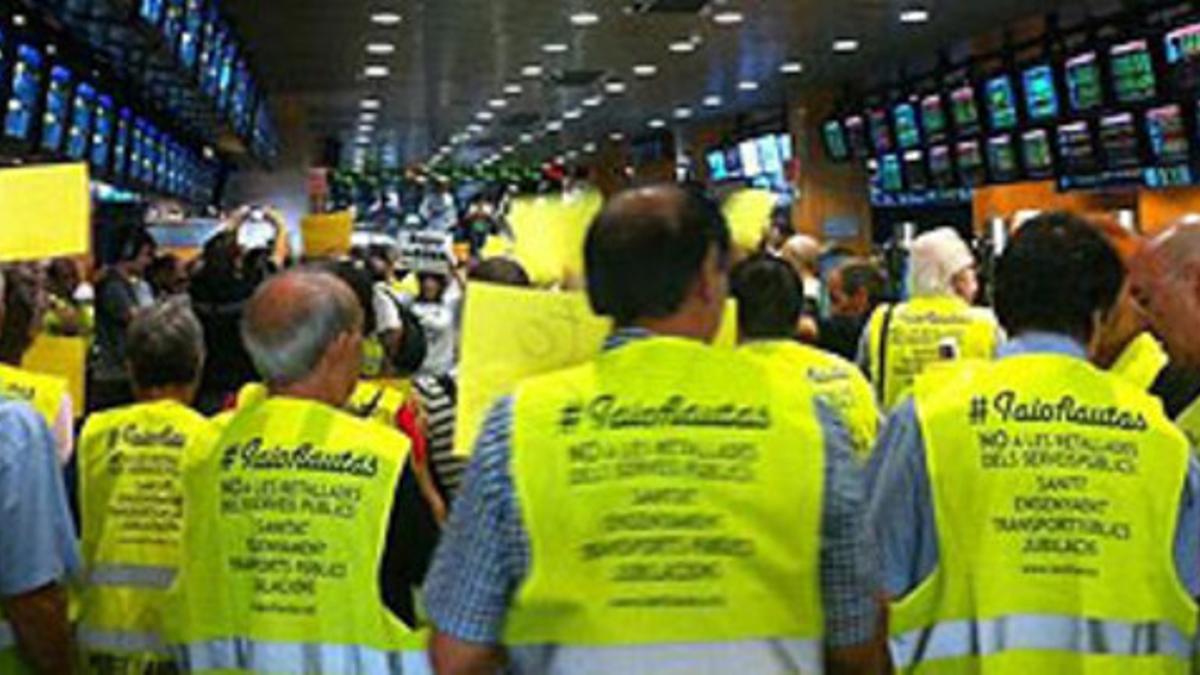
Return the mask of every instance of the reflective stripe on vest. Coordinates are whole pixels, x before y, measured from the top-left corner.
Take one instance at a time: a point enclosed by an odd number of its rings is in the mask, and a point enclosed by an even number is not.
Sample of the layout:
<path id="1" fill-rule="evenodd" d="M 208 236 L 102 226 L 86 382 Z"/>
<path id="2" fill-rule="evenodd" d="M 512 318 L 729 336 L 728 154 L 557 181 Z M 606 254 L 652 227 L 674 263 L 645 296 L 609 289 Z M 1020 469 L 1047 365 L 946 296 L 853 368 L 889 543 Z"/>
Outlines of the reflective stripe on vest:
<path id="1" fill-rule="evenodd" d="M 143 653 L 164 657 L 168 655 L 164 642 L 160 634 L 154 633 L 141 633 L 129 631 L 106 630 L 84 626 L 80 626 L 77 631 L 77 636 L 80 646 L 87 651 L 123 654 Z"/>
<path id="2" fill-rule="evenodd" d="M 1185 660 L 1192 656 L 1191 638 L 1169 623 L 1157 622 L 1133 623 L 1066 616 L 1040 615 L 1017 615 L 988 620 L 965 620 L 944 622 L 906 633 L 893 640 L 892 652 L 898 668 L 913 668 L 926 661 L 964 657 L 984 657 L 1017 650 L 1060 651 L 1081 654 L 1130 656 L 1163 655 Z"/>
<path id="3" fill-rule="evenodd" d="M 610 675 L 622 673 L 743 673 L 755 675 L 807 675 L 823 672 L 823 643 L 814 640 L 777 639 L 733 642 L 609 646 L 601 647 L 542 645 L 510 646 L 508 650 L 514 672 L 550 675 Z"/>
<path id="4" fill-rule="evenodd" d="M 5 621 L 0 621 L 0 650 L 15 648 L 16 644 L 16 636 L 11 624 Z"/>
<path id="5" fill-rule="evenodd" d="M 588 364 L 521 383 L 514 397 L 511 470 L 518 504 L 530 538 L 531 565 L 506 617 L 504 644 L 595 647 L 748 641 L 761 639 L 820 640 L 824 628 L 819 588 L 820 522 L 825 470 L 825 439 L 816 415 L 815 392 L 791 373 L 768 369 L 746 356 L 677 338 L 650 338 L 605 353 Z"/>
<path id="6" fill-rule="evenodd" d="M 88 574 L 88 584 L 95 586 L 105 586 L 134 587 L 156 589 L 168 589 L 176 576 L 176 569 L 171 567 L 161 567 L 130 565 L 101 565 L 90 570 Z"/>
<path id="7" fill-rule="evenodd" d="M 186 645 L 174 650 L 184 672 L 225 671 L 240 671 L 297 674 L 320 673 L 358 673 L 364 675 L 418 675 L 433 672 L 424 651 L 383 651 L 357 645 L 338 645 L 311 643 L 268 642 L 236 638 L 230 638 Z"/>

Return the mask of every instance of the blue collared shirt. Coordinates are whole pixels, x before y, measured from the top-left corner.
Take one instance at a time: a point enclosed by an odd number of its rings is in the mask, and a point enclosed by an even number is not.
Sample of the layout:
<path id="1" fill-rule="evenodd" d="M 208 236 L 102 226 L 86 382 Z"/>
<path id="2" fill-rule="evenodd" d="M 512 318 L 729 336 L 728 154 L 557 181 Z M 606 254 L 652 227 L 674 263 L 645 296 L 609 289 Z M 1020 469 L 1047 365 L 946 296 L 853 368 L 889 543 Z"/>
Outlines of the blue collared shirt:
<path id="1" fill-rule="evenodd" d="M 42 418 L 27 404 L 0 399 L 0 596 L 11 597 L 34 591 L 49 584 L 64 581 L 78 572 L 80 564 L 75 530 L 68 506 L 63 478 L 58 463 L 54 438 Z"/>
<path id="2" fill-rule="evenodd" d="M 485 423 L 466 477 L 464 490 L 456 502 L 425 586 L 426 603 L 431 619 L 439 631 L 465 642 L 493 645 L 501 644 L 505 618 L 513 596 L 529 572 L 530 554 L 528 534 L 523 525 L 510 468 L 513 401 L 507 397 L 495 405 Z M 861 472 L 854 460 L 850 437 L 836 414 L 820 404 L 818 410 L 826 441 L 826 470 L 820 563 L 822 597 L 825 614 L 825 643 L 834 648 L 866 643 L 875 635 L 877 624 L 878 557 L 865 522 L 865 493 Z M 622 330 L 613 335 L 604 347 L 610 350 L 652 334 L 641 330 Z"/>
<path id="3" fill-rule="evenodd" d="M 933 573 L 939 559 L 932 491 L 927 472 L 925 447 L 912 398 L 908 398 L 893 413 L 880 437 L 868 468 L 869 522 L 880 547 L 883 571 L 883 587 L 891 598 L 903 598 Z M 1174 557 L 1180 580 L 1193 597 L 1200 597 L 1200 505 L 1195 498 L 1200 492 L 1200 463 L 1192 456 L 1181 502 L 1174 551 Z M 1058 354 L 1080 359 L 1087 359 L 1086 350 L 1076 342 L 1064 336 L 1031 332 L 1000 347 L 998 357 L 1002 358 L 1034 353 Z"/>

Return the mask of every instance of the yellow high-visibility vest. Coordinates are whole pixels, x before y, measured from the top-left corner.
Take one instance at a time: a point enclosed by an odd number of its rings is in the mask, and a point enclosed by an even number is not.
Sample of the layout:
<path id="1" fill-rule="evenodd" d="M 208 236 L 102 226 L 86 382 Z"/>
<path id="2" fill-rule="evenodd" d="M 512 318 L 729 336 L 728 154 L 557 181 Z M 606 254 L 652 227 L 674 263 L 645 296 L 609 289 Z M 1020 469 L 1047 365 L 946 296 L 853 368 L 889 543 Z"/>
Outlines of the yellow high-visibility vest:
<path id="1" fill-rule="evenodd" d="M 871 317 L 868 328 L 870 337 L 869 373 L 882 409 L 886 412 L 891 410 L 911 388 L 916 378 L 931 364 L 947 360 L 968 359 L 992 359 L 997 349 L 997 325 L 991 316 L 970 306 L 958 296 L 917 297 L 900 305 L 879 307 Z"/>
<path id="2" fill-rule="evenodd" d="M 384 606 L 379 589 L 379 573 L 395 491 L 410 446 L 400 433 L 315 402 L 274 397 L 238 411 L 227 423 L 211 453 L 189 466 L 183 478 L 186 509 L 183 559 L 171 606 L 170 640 L 185 672 L 224 673 L 281 672 L 293 673 L 392 672 L 423 672 L 429 667 L 424 654 L 425 632 L 402 623 Z"/>
<path id="3" fill-rule="evenodd" d="M 0 398 L 4 398 L 28 402 L 43 418 L 49 427 L 54 428 L 65 396 L 68 391 L 68 383 L 66 379 L 0 364 Z"/>
<path id="4" fill-rule="evenodd" d="M 1193 450 L 1200 452 L 1200 398 L 1198 398 L 1177 417 L 1176 423 L 1188 438 L 1192 446 Z"/>
<path id="5" fill-rule="evenodd" d="M 110 665 L 116 656 L 127 672 L 138 672 L 155 663 L 169 660 L 162 634 L 162 615 L 168 589 L 177 571 L 184 510 L 181 481 L 184 462 L 208 451 L 215 440 L 214 429 L 206 418 L 174 400 L 134 405 L 93 415 L 84 427 L 79 444 L 79 462 L 83 560 L 85 568 L 78 633 L 81 650 L 86 657 L 103 655 Z"/>
<path id="6" fill-rule="evenodd" d="M 359 418 L 372 420 L 390 428 L 395 428 L 395 420 L 397 415 L 407 402 L 411 391 L 411 381 L 402 379 L 382 379 L 378 380 L 359 380 L 344 410 Z M 236 405 L 240 409 L 266 400 L 269 396 L 267 388 L 261 383 L 246 384 L 238 393 Z M 230 417 L 226 415 L 220 419 L 222 424 Z"/>
<path id="7" fill-rule="evenodd" d="M 589 364 L 522 383 L 515 394 L 511 465 L 515 489 L 532 550 L 530 574 L 518 590 L 506 622 L 504 643 L 517 646 L 551 644 L 577 648 L 768 640 L 819 668 L 823 622 L 819 579 L 820 521 L 825 465 L 823 433 L 815 413 L 814 393 L 738 354 L 682 339 L 652 338 L 605 353 Z"/>
<path id="8" fill-rule="evenodd" d="M 930 578 L 892 607 L 892 653 L 901 672 L 1013 674 L 1052 673 L 1188 673 L 1198 608 L 1179 578 L 1173 558 L 1174 540 L 1189 458 L 1186 442 L 1148 393 L 1083 361 L 1060 355 L 1030 354 L 992 363 L 976 362 L 939 370 L 918 380 L 914 399 L 924 441 L 938 535 L 938 566 Z"/>
<path id="9" fill-rule="evenodd" d="M 1151 389 L 1162 370 L 1167 366 L 1169 358 L 1159 341 L 1151 333 L 1143 332 L 1130 342 L 1109 371 L 1124 377 L 1137 386 L 1147 390 Z"/>
<path id="10" fill-rule="evenodd" d="M 801 344 L 793 340 L 749 342 L 740 348 L 743 353 L 760 360 L 765 368 L 779 370 L 780 374 L 798 374 L 801 380 L 812 386 L 819 399 L 842 418 L 850 435 L 856 457 L 865 465 L 871 455 L 878 431 L 880 416 L 870 384 L 855 365 L 836 355 Z"/>

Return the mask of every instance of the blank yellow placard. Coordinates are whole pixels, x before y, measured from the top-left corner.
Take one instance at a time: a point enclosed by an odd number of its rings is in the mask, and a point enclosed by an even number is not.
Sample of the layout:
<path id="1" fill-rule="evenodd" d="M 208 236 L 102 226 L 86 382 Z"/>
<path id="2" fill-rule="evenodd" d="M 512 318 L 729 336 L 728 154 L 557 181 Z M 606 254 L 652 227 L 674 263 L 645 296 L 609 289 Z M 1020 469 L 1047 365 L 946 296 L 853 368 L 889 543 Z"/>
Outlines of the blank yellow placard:
<path id="1" fill-rule="evenodd" d="M 0 170 L 0 262 L 35 260 L 88 254 L 90 250 L 90 224 L 91 208 L 87 164 L 62 164 Z"/>
<path id="2" fill-rule="evenodd" d="M 721 207 L 728 222 L 734 243 L 739 248 L 749 252 L 756 249 L 770 221 L 771 215 L 779 199 L 778 195 L 769 191 L 758 189 L 743 189 L 729 196 Z"/>
<path id="3" fill-rule="evenodd" d="M 468 286 L 463 318 L 455 447 L 457 453 L 465 455 L 473 452 L 476 439 L 489 408 L 501 397 L 511 393 L 520 380 L 583 363 L 599 354 L 605 339 L 612 331 L 612 322 L 593 313 L 584 294 L 511 288 L 475 282 Z M 717 343 L 723 347 L 733 346 L 736 340 L 736 308 L 732 301 L 727 309 Z"/>
<path id="4" fill-rule="evenodd" d="M 352 212 L 346 211 L 337 213 L 310 215 L 302 218 L 301 229 L 305 256 L 309 258 L 318 258 L 340 256 L 350 252 L 354 221 Z"/>
<path id="5" fill-rule="evenodd" d="M 522 198 L 515 201 L 507 218 L 515 236 L 511 254 L 526 270 L 535 284 L 544 285 L 583 278 L 583 248 L 587 231 L 592 221 L 603 206 L 603 197 L 595 190 L 566 195 L 552 195 Z"/>
<path id="6" fill-rule="evenodd" d="M 33 372 L 65 378 L 69 383 L 69 392 L 73 400 L 76 417 L 82 416 L 85 404 L 85 372 L 88 343 L 87 338 L 69 337 L 55 337 L 45 334 L 40 334 L 22 360 L 22 368 Z"/>

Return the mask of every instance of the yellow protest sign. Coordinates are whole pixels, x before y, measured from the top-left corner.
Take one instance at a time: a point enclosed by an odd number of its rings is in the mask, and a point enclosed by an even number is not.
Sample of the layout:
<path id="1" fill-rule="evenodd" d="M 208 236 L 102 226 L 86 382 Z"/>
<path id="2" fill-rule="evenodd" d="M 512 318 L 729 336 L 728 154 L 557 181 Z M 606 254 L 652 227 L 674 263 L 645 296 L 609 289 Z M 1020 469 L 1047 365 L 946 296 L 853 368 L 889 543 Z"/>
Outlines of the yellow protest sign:
<path id="1" fill-rule="evenodd" d="M 310 215 L 303 218 L 301 224 L 301 230 L 305 256 L 312 258 L 334 257 L 349 253 L 354 222 L 352 213 L 348 211 L 335 213 Z"/>
<path id="2" fill-rule="evenodd" d="M 65 378 L 69 384 L 69 392 L 73 400 L 76 416 L 82 416 L 85 404 L 85 372 L 88 343 L 87 338 L 71 337 L 55 337 L 42 333 L 34 342 L 22 361 L 22 368 L 37 373 Z"/>
<path id="3" fill-rule="evenodd" d="M 542 285 L 583 278 L 583 247 L 588 228 L 603 206 L 603 198 L 597 190 L 578 193 L 520 198 L 514 202 L 508 217 L 515 239 L 512 245 L 512 255 L 526 270 L 535 284 Z"/>
<path id="4" fill-rule="evenodd" d="M 505 287 L 475 282 L 468 286 L 463 316 L 455 447 L 457 454 L 470 454 L 488 410 L 501 397 L 511 393 L 520 380 L 583 363 L 599 354 L 605 339 L 612 331 L 612 321 L 593 314 L 585 294 L 556 292 Z M 731 301 L 716 344 L 731 348 L 736 342 L 736 307 Z"/>
<path id="5" fill-rule="evenodd" d="M 758 189 L 744 189 L 730 195 L 722 205 L 722 211 L 728 222 L 735 246 L 748 252 L 756 249 L 771 219 L 771 214 L 780 199 L 774 192 Z"/>
<path id="6" fill-rule="evenodd" d="M 90 251 L 90 229 L 91 207 L 87 164 L 60 164 L 0 170 L 0 209 L 5 223 L 0 229 L 0 262 L 8 262 L 85 255 Z"/>

